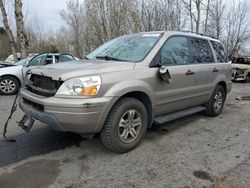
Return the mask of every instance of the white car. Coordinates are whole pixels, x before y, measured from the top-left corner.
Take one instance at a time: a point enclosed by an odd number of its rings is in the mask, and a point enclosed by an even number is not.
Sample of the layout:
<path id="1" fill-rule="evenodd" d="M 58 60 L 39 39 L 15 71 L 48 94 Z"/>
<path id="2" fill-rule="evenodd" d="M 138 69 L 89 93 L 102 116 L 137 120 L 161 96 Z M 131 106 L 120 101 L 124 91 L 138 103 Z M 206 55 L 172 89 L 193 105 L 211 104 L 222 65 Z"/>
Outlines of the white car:
<path id="1" fill-rule="evenodd" d="M 28 58 L 21 60 L 14 64 L 9 63 L 5 62 L 0 62 L 0 94 L 7 95 L 12 95 L 16 93 L 22 84 L 24 80 L 27 71 L 36 67 L 39 66 L 61 62 L 73 61 L 78 60 L 78 59 L 73 56 L 68 54 L 48 53 L 42 53 L 32 58 Z"/>

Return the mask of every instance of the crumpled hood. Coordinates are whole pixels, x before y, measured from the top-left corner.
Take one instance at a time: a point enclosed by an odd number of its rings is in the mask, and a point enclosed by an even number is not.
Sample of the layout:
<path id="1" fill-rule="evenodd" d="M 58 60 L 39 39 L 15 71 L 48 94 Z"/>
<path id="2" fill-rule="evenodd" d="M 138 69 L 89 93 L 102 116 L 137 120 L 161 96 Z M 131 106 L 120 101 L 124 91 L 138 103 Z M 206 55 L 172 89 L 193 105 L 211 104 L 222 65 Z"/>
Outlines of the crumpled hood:
<path id="1" fill-rule="evenodd" d="M 51 65 L 42 66 L 31 70 L 32 75 L 33 74 L 42 75 L 47 77 L 51 77 L 55 80 L 59 80 L 60 79 L 64 81 L 70 78 L 74 78 L 75 77 L 92 75 L 97 76 L 106 73 L 118 71 L 122 71 L 133 70 L 135 63 L 127 62 L 105 61 L 95 60 L 97 61 L 91 60 L 87 60 L 89 61 L 83 61 L 59 63 Z"/>
<path id="2" fill-rule="evenodd" d="M 0 68 L 11 67 L 16 65 L 6 62 L 0 62 Z"/>

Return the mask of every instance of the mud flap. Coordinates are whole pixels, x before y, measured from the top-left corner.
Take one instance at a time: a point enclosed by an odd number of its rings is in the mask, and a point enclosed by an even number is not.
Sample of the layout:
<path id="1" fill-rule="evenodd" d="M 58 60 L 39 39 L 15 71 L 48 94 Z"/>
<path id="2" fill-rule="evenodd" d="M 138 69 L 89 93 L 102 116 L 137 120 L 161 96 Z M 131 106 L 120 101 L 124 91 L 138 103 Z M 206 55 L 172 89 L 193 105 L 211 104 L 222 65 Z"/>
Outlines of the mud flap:
<path id="1" fill-rule="evenodd" d="M 21 121 L 16 123 L 18 123 L 18 127 L 19 125 L 25 132 L 29 132 L 31 129 L 35 121 L 36 120 L 32 119 L 32 117 L 25 114 L 21 120 Z"/>

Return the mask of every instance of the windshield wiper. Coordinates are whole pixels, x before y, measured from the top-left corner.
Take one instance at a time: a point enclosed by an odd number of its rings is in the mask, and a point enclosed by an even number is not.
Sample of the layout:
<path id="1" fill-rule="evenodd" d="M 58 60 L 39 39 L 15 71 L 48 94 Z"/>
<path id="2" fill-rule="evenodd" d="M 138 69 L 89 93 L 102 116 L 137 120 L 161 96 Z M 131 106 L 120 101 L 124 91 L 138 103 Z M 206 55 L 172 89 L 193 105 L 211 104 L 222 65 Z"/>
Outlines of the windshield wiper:
<path id="1" fill-rule="evenodd" d="M 105 55 L 103 56 L 96 56 L 96 59 L 103 59 L 109 61 L 107 60 L 120 61 L 126 61 L 118 58 Z"/>

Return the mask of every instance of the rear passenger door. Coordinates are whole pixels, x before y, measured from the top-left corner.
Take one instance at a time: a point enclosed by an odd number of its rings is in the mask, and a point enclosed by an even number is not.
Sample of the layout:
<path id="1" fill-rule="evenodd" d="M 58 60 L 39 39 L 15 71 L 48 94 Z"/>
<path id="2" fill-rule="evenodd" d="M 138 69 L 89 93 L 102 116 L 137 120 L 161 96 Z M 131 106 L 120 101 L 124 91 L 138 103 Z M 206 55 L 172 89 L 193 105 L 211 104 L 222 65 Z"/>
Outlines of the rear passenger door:
<path id="1" fill-rule="evenodd" d="M 215 41 L 211 41 L 212 47 L 213 47 L 216 58 L 216 67 L 218 71 L 213 74 L 216 76 L 216 77 L 221 75 L 225 75 L 226 76 L 226 80 L 229 81 L 231 80 L 232 71 L 231 69 L 231 65 L 227 62 L 229 62 L 227 55 L 223 47 L 220 42 Z"/>
<path id="2" fill-rule="evenodd" d="M 214 73 L 217 71 L 215 62 L 209 41 L 205 39 L 196 37 L 188 37 L 189 42 L 189 46 L 191 54 L 191 60 L 192 68 L 195 73 L 196 96 L 196 99 L 195 104 L 198 105 L 207 102 L 213 89 L 213 83 L 215 79 Z"/>

